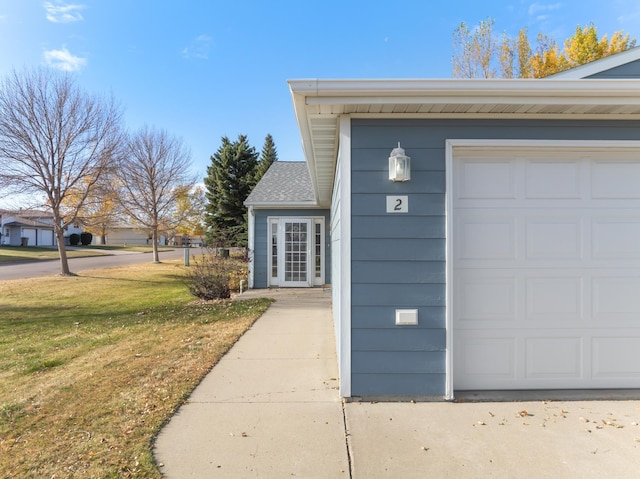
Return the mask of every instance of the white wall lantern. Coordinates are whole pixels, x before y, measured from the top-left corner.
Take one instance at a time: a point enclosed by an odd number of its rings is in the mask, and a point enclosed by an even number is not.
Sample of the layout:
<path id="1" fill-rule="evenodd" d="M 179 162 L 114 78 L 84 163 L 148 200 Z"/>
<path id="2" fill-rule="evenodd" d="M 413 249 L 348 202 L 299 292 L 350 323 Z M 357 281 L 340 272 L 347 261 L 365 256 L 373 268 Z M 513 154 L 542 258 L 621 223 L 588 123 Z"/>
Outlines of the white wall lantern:
<path id="1" fill-rule="evenodd" d="M 389 180 L 396 182 L 403 182 L 411 180 L 410 169 L 410 157 L 405 155 L 405 150 L 400 147 L 400 142 L 398 142 L 398 147 L 393 149 L 389 158 Z"/>

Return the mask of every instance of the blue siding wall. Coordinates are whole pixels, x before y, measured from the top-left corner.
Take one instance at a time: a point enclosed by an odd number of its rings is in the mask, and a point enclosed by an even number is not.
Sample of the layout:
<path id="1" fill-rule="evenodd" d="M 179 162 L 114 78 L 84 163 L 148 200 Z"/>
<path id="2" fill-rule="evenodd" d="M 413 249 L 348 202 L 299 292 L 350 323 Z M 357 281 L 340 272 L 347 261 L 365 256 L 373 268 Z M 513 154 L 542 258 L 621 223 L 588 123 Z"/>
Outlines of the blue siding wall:
<path id="1" fill-rule="evenodd" d="M 264 288 L 268 287 L 267 265 L 268 265 L 268 242 L 267 238 L 268 232 L 268 217 L 325 217 L 325 283 L 331 283 L 331 277 L 329 265 L 331 264 L 329 226 L 329 211 L 322 209 L 254 209 L 255 216 L 254 233 L 254 250 L 252 253 L 254 256 L 254 288 Z"/>
<path id="2" fill-rule="evenodd" d="M 640 140 L 640 121 L 600 121 L 446 120 L 387 120 L 353 119 L 351 126 L 351 189 L 352 193 L 351 248 L 352 301 L 351 305 L 352 345 L 351 396 L 443 396 L 445 392 L 445 360 L 446 342 L 445 319 L 445 140 L 450 139 L 491 139 Z M 411 182 L 395 183 L 388 180 L 388 156 L 399 140 L 411 159 Z M 409 212 L 405 214 L 386 214 L 386 195 L 409 195 Z M 395 308 L 418 308 L 420 323 L 416 326 L 395 326 Z"/>

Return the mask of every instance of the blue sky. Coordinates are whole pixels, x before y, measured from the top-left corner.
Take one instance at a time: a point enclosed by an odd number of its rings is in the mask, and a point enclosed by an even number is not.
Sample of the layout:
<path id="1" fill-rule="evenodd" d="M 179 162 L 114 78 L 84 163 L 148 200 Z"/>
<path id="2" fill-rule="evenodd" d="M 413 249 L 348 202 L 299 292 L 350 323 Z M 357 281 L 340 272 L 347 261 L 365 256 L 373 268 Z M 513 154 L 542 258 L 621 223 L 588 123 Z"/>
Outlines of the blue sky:
<path id="1" fill-rule="evenodd" d="M 303 160 L 303 155 L 287 83 L 288 79 L 323 78 L 451 78 L 452 32 L 463 21 L 472 26 L 489 17 L 494 18 L 496 31 L 514 35 L 521 27 L 528 27 L 532 41 L 539 32 L 553 36 L 559 43 L 572 34 L 577 25 L 596 24 L 601 35 L 623 30 L 640 40 L 640 2 L 636 0 L 583 0 L 545 1 L 501 0 L 395 1 L 305 0 L 300 1 L 192 0 L 172 1 L 152 0 L 0 0 L 0 76 L 18 68 L 42 65 L 73 71 L 84 90 L 101 94 L 112 94 L 124 106 L 126 126 L 134 130 L 147 123 L 181 137 L 192 151 L 194 174 L 203 177 L 222 136 L 246 135 L 259 152 L 268 132 L 273 135 L 281 161 Z"/>

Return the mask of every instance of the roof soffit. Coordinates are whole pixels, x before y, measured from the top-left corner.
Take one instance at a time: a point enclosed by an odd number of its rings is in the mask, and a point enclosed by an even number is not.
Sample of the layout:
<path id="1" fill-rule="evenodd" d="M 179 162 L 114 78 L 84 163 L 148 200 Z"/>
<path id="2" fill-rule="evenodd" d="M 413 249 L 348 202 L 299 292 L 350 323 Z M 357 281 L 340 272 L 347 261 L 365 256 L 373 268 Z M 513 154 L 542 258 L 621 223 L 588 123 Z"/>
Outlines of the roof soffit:
<path id="1" fill-rule="evenodd" d="M 341 115 L 371 118 L 553 118 L 561 119 L 578 118 L 640 119 L 640 80 L 626 79 L 457 79 L 435 80 L 414 79 L 402 80 L 294 80 L 289 82 L 296 116 L 302 139 L 304 154 L 309 167 L 312 184 L 320 205 L 328 204 L 332 191 L 339 135 L 338 120 Z"/>

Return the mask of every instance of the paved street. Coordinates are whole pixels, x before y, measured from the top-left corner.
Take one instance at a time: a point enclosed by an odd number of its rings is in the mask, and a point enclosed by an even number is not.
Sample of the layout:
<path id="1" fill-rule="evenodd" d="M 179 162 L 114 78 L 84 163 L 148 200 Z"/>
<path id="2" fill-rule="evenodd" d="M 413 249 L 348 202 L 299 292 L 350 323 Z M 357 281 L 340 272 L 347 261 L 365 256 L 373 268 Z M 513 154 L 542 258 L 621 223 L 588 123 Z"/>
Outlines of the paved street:
<path id="1" fill-rule="evenodd" d="M 70 270 L 75 273 L 92 269 L 115 267 L 146 262 L 151 262 L 153 256 L 149 253 L 121 252 L 113 252 L 113 254 L 103 256 L 69 259 Z M 9 280 L 60 274 L 60 265 L 59 260 L 45 260 L 43 261 L 25 262 L 0 264 L 0 280 Z M 184 251 L 181 247 L 170 251 L 160 252 L 160 261 L 180 259 L 184 258 Z M 191 254 L 197 254 L 201 250 L 193 247 Z"/>

